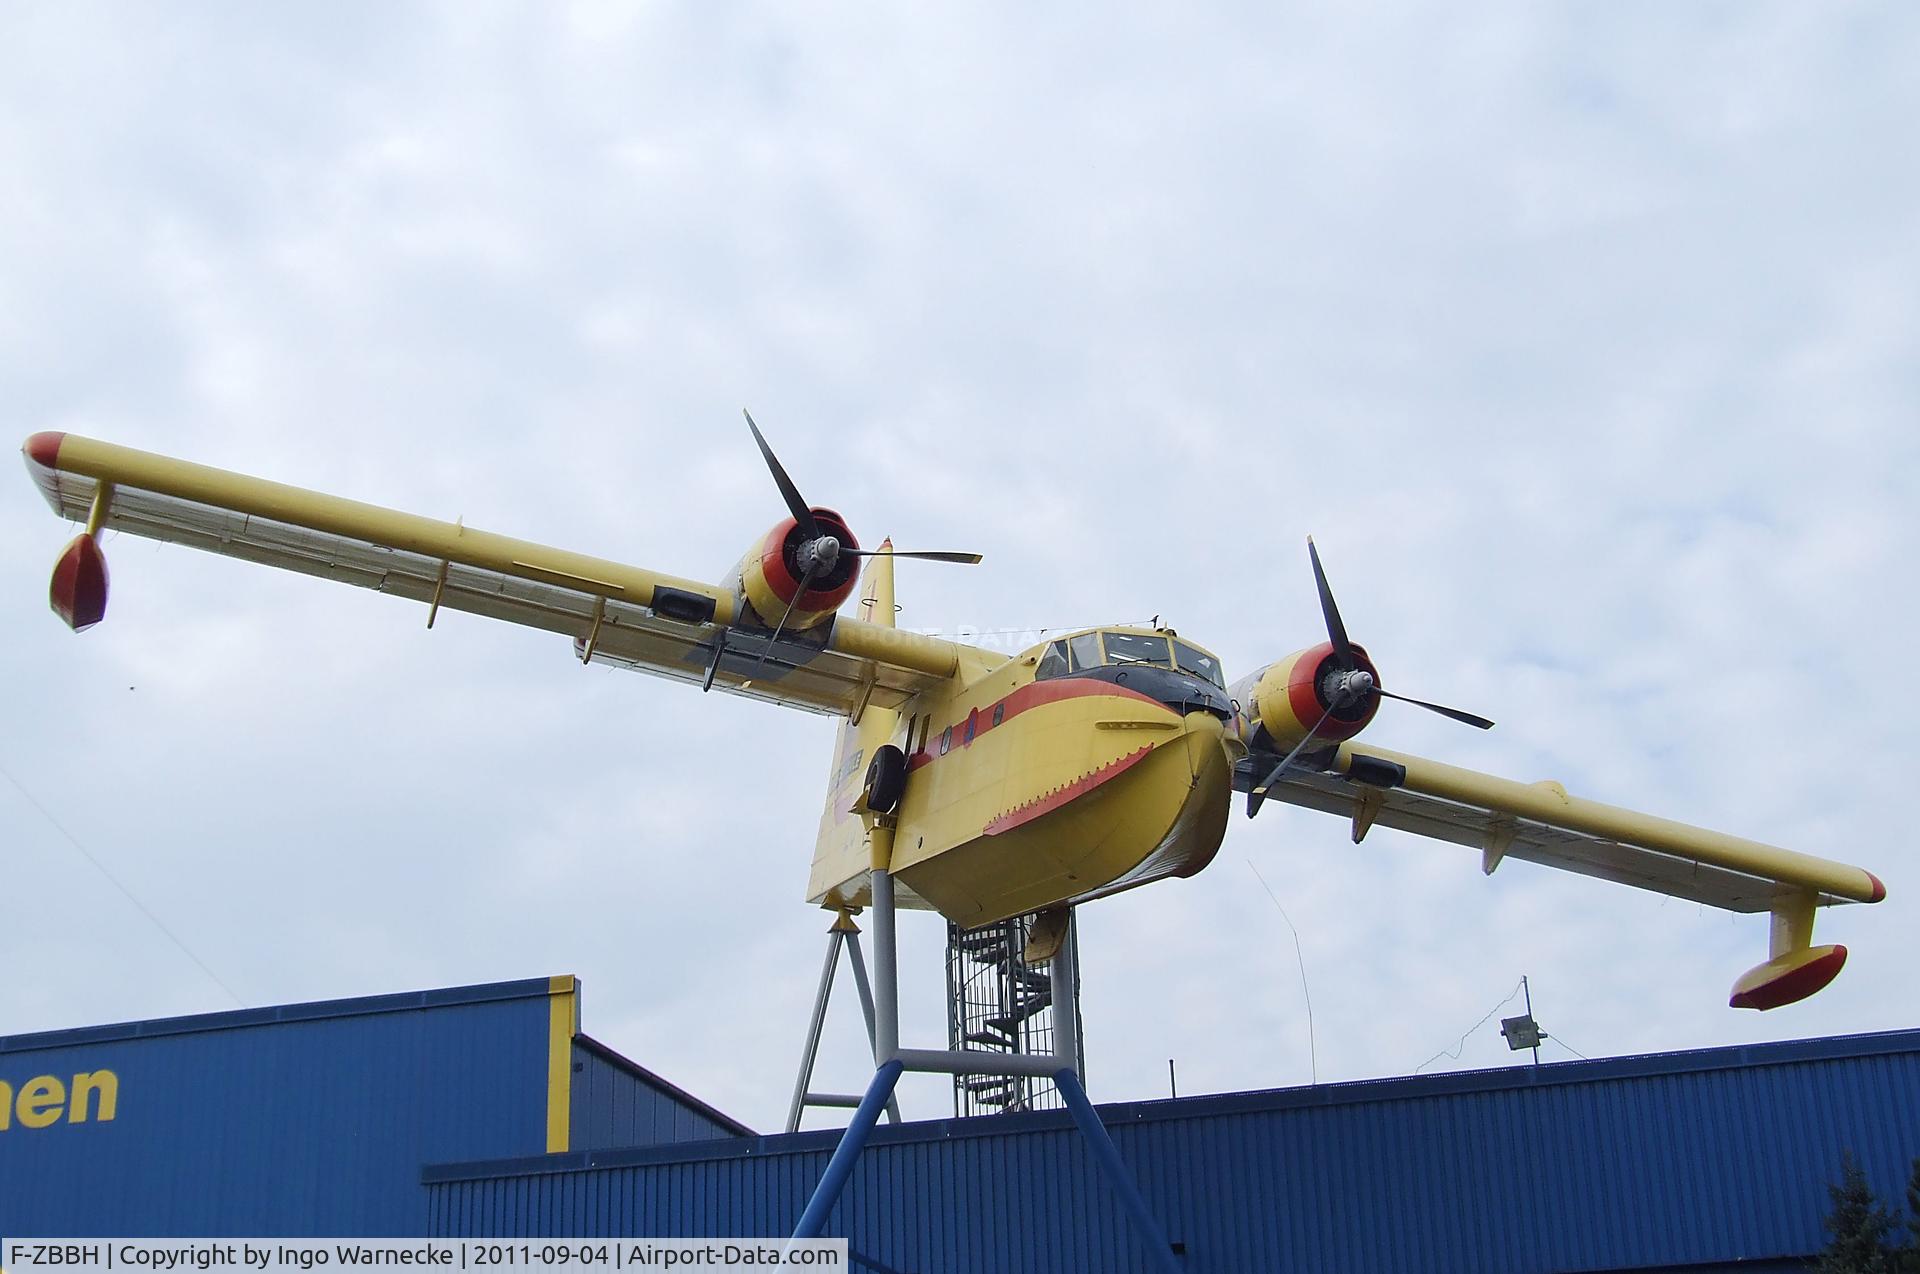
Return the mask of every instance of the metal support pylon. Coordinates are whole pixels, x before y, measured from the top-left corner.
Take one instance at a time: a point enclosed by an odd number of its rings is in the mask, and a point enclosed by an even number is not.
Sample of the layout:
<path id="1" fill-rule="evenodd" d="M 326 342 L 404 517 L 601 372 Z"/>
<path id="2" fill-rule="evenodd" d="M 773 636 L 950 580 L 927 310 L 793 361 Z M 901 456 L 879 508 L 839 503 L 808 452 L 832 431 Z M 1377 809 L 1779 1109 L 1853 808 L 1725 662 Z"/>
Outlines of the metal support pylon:
<path id="1" fill-rule="evenodd" d="M 1044 1076 L 1053 1079 L 1099 1167 L 1146 1245 L 1155 1266 L 1166 1274 L 1180 1274 L 1181 1269 L 1164 1234 L 1085 1093 L 1078 1076 L 1078 982 L 1070 931 L 1050 965 L 1057 1022 L 1051 1054 L 995 1053 L 971 1049 L 932 1050 L 902 1048 L 899 1043 L 897 952 L 893 882 L 889 872 L 876 866 L 871 875 L 876 977 L 873 1029 L 876 1071 L 795 1228 L 793 1238 L 818 1238 L 883 1108 L 889 1105 L 899 1077 L 906 1071 L 960 1075 Z"/>
<path id="2" fill-rule="evenodd" d="M 848 911 L 841 910 L 829 931 L 827 950 L 785 1129 L 789 1133 L 797 1131 L 804 1112 L 808 1107 L 858 1108 L 863 1098 L 855 1095 L 811 1091 L 810 1086 L 840 956 L 844 949 L 850 961 L 870 1045 L 878 1059 L 874 1002 L 859 938 L 860 931 Z M 901 1122 L 896 1098 L 889 1094 L 885 1105 L 889 1123 Z"/>

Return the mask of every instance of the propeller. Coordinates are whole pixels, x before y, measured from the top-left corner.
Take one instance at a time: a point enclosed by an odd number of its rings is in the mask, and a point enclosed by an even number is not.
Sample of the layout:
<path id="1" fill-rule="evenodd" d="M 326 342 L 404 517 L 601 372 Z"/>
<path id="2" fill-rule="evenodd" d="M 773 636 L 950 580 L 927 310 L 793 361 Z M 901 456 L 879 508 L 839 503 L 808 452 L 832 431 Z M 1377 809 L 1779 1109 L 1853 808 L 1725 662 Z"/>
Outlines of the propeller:
<path id="1" fill-rule="evenodd" d="M 1249 818 L 1258 812 L 1268 792 L 1299 756 L 1306 752 L 1328 721 L 1340 710 L 1361 702 L 1369 695 L 1405 702 L 1480 729 L 1492 729 L 1494 722 L 1476 714 L 1385 690 L 1356 656 L 1311 536 L 1306 539 L 1320 603 L 1333 655 L 1333 667 L 1323 675 L 1319 689 L 1328 707 L 1313 728 L 1287 753 L 1249 793 L 1247 812 Z M 1322 747 L 1330 741 L 1318 740 Z"/>
<path id="2" fill-rule="evenodd" d="M 1482 730 L 1492 728 L 1495 723 L 1486 718 L 1460 710 L 1390 692 L 1379 686 L 1355 657 L 1314 542 L 1309 535 L 1307 542 L 1322 610 L 1338 671 L 1344 674 L 1335 695 L 1346 694 L 1344 702 L 1337 700 L 1333 707 L 1344 706 L 1370 691 L 1382 697 L 1409 703 Z M 1364 678 L 1365 686 L 1356 684 Z"/>
<path id="3" fill-rule="evenodd" d="M 743 408 L 743 413 L 752 435 L 791 514 L 810 540 L 817 540 L 821 533 L 810 507 L 805 501 L 766 441 L 750 413 Z"/>
<path id="4" fill-rule="evenodd" d="M 844 544 L 837 536 L 826 532 L 765 439 L 749 411 L 743 408 L 743 416 L 786 506 L 805 538 L 796 551 L 797 564 L 801 569 L 798 585 L 747 679 L 757 675 L 779 639 L 801 596 L 807 592 L 815 579 L 829 576 L 842 557 L 891 557 L 961 564 L 978 564 L 982 559 L 981 554 L 949 551 L 905 551 L 889 548 L 866 550 Z M 706 681 L 709 688 L 719 661 L 718 650 Z"/>
<path id="5" fill-rule="evenodd" d="M 1336 658 L 1344 668 L 1354 668 L 1358 666 L 1353 657 L 1352 648 L 1312 537 L 1308 535 L 1307 542 L 1323 617 Z"/>
<path id="6" fill-rule="evenodd" d="M 1257 814 L 1270 788 L 1315 738 L 1318 732 L 1333 715 L 1336 709 L 1345 704 L 1338 700 L 1330 706 L 1311 730 L 1270 770 L 1265 779 L 1248 792 L 1247 817 L 1251 818 Z"/>
<path id="7" fill-rule="evenodd" d="M 1457 721 L 1484 730 L 1493 728 L 1494 722 L 1486 718 L 1460 710 L 1417 699 L 1387 691 L 1376 686 L 1376 691 L 1383 697 L 1415 705 Z"/>
<path id="8" fill-rule="evenodd" d="M 949 551 L 907 551 L 888 549 L 870 550 L 855 549 L 842 551 L 854 556 L 871 557 L 893 557 L 960 564 L 978 564 L 983 560 L 981 554 Z"/>

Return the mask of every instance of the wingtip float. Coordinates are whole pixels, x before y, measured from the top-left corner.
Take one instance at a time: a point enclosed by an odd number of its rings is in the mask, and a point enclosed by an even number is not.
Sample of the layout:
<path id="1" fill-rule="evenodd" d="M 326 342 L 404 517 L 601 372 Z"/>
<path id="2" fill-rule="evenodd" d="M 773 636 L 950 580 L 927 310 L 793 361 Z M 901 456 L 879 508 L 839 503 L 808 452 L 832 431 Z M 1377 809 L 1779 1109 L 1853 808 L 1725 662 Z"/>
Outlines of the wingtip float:
<path id="1" fill-rule="evenodd" d="M 840 911 L 872 905 L 874 878 L 884 874 L 902 905 L 936 911 L 965 927 L 1066 907 L 1207 866 L 1221 844 L 1234 791 L 1247 793 L 1249 815 L 1273 798 L 1351 819 L 1356 843 L 1376 824 L 1478 850 L 1486 873 L 1512 857 L 1736 911 L 1771 913 L 1770 957 L 1734 983 L 1730 1006 L 1765 1010 L 1802 1000 L 1830 983 L 1848 959 L 1844 946 L 1811 944 L 1817 907 L 1884 900 L 1886 886 L 1865 870 L 1573 797 L 1556 783 L 1521 784 L 1359 742 L 1388 692 L 1364 649 L 1349 640 L 1315 546 L 1308 548 L 1327 638 L 1227 684 L 1215 656 L 1169 629 L 1114 626 L 1059 636 L 1012 658 L 893 626 L 893 568 L 899 557 L 971 563 L 977 554 L 861 549 L 846 518 L 804 500 L 749 416 L 751 432 L 789 515 L 753 544 L 722 584 L 702 583 L 57 432 L 35 433 L 23 448 L 29 472 L 56 512 L 87 525 L 56 563 L 49 600 L 64 622 L 81 632 L 105 616 L 108 576 L 98 539 L 107 527 L 369 587 L 428 604 L 429 620 L 447 607 L 569 635 L 582 658 L 842 718 L 806 899 Z M 1483 729 L 1487 719 L 1417 699 L 1408 702 Z M 860 608 L 843 616 L 867 564 Z"/>
<path id="2" fill-rule="evenodd" d="M 86 531 L 68 544 L 57 560 L 50 580 L 49 597 L 50 607 L 75 632 L 84 632 L 104 619 L 109 589 L 109 575 L 105 557 L 97 541 L 105 519 L 105 500 L 111 488 L 98 483 Z M 23 447 L 30 472 L 58 509 L 57 495 L 59 458 L 67 435 L 60 432 L 40 432 L 29 437 Z"/>

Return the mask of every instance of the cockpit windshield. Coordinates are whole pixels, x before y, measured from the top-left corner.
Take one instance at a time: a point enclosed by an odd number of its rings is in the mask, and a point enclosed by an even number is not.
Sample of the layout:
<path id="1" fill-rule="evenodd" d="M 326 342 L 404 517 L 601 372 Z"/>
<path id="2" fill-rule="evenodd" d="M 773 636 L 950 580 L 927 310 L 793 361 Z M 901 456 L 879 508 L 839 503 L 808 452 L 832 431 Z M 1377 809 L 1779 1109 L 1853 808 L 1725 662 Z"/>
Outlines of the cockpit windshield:
<path id="1" fill-rule="evenodd" d="M 1104 636 L 1106 662 L 1110 664 L 1143 663 L 1164 667 L 1172 667 L 1168 638 L 1158 636 L 1148 636 L 1129 633 L 1107 632 Z"/>
<path id="2" fill-rule="evenodd" d="M 1181 670 L 1201 677 L 1220 687 L 1225 688 L 1224 676 L 1218 660 L 1214 656 L 1176 639 L 1172 643 L 1175 653 L 1176 666 Z"/>
<path id="3" fill-rule="evenodd" d="M 1099 633 L 1086 633 L 1069 639 L 1068 643 L 1072 669 L 1077 672 L 1099 667 L 1104 663 L 1101 652 Z"/>
<path id="4" fill-rule="evenodd" d="M 1183 671 L 1224 688 L 1224 677 L 1217 658 L 1185 642 L 1159 634 L 1107 631 L 1084 633 L 1052 643 L 1043 654 L 1036 671 L 1036 678 L 1042 679 L 1092 670 L 1098 667 L 1141 664 Z"/>

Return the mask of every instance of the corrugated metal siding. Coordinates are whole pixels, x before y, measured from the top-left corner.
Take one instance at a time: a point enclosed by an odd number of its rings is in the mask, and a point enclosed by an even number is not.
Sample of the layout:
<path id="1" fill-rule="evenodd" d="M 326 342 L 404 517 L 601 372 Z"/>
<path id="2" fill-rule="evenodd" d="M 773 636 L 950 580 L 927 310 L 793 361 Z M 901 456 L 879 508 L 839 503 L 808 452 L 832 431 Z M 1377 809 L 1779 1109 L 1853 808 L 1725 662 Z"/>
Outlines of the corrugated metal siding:
<path id="1" fill-rule="evenodd" d="M 751 1134 L 751 1130 L 685 1093 L 591 1038 L 581 1035 L 575 1038 L 572 1107 L 573 1149 L 581 1151 L 699 1141 Z"/>
<path id="2" fill-rule="evenodd" d="M 17 1118 L 0 1136 L 0 1232 L 88 1235 L 416 1234 L 425 1220 L 417 1167 L 423 1159 L 540 1151 L 544 1144 L 548 1012 L 547 981 L 538 981 L 103 1027 L 0 1040 L 0 1078 L 17 1088 L 31 1076 L 112 1070 L 119 1080 L 116 1118 L 25 1129 Z"/>
<path id="3" fill-rule="evenodd" d="M 0 1079 L 16 1092 L 33 1077 L 111 1070 L 118 1080 L 115 1118 L 30 1129 L 15 1116 L 0 1133 L 0 1235 L 413 1235 L 425 1225 L 422 1163 L 539 1154 L 546 1144 L 552 980 L 541 979 L 0 1038 Z M 581 1149 L 734 1136 L 749 1130 L 584 1036 L 560 1037 L 576 1063 L 570 1092 L 571 1144 Z"/>
<path id="4" fill-rule="evenodd" d="M 1819 1250 L 1830 1182 L 1850 1149 L 1883 1195 L 1898 1201 L 1920 1142 L 1920 1031 L 1897 1034 L 1101 1108 L 1103 1120 L 1192 1271 L 1579 1271 L 1780 1261 Z M 1146 1270 L 1134 1237 L 1063 1114 L 1049 1113 L 879 1129 L 829 1227 L 869 1258 L 898 1271 Z M 789 1229 L 823 1167 L 836 1135 L 808 1133 L 686 1148 L 559 1157 L 545 1162 L 429 1170 L 430 1232 L 443 1235 L 779 1234 Z"/>

